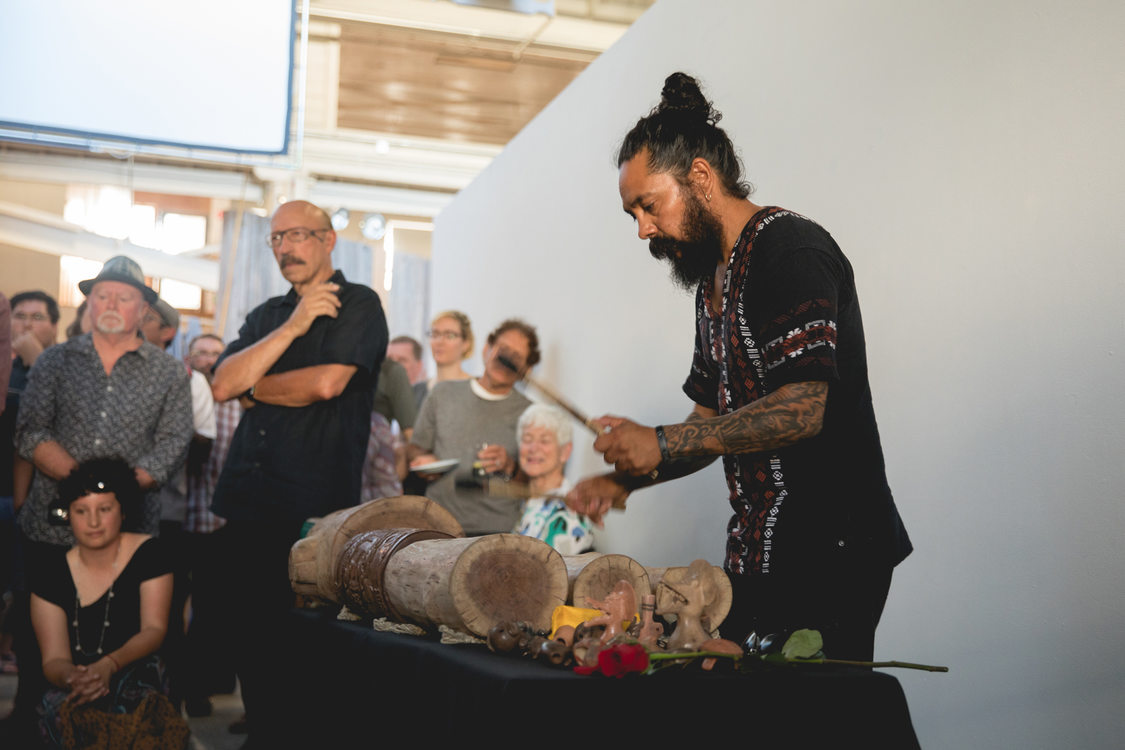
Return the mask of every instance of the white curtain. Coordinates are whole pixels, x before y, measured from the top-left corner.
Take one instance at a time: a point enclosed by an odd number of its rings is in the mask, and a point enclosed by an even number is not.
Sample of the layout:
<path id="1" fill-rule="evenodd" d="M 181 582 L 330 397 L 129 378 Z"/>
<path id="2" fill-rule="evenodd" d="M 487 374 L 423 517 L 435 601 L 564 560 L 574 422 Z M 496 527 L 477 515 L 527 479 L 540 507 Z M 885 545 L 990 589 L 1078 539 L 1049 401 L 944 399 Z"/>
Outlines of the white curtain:
<path id="1" fill-rule="evenodd" d="M 410 253 L 396 252 L 393 259 L 393 283 L 387 299 L 388 321 L 390 336 L 408 335 L 424 343 L 430 320 L 430 260 Z"/>

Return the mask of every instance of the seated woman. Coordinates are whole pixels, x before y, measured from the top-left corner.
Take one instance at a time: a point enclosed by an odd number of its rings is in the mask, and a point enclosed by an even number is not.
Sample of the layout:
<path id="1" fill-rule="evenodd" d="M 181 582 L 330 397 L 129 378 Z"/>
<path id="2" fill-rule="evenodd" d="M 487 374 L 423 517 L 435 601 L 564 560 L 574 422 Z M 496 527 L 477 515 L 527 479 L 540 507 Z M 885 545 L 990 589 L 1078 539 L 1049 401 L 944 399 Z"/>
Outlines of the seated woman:
<path id="1" fill-rule="evenodd" d="M 44 739 L 55 745 L 85 745 L 95 737 L 112 736 L 114 746 L 127 739 L 121 732 L 150 732 L 161 735 L 158 747 L 184 747 L 189 730 L 165 696 L 167 686 L 158 650 L 167 631 L 172 588 L 171 565 L 158 541 L 144 534 L 122 531 L 123 523 L 140 523 L 142 494 L 133 469 L 119 459 L 94 459 L 81 464 L 59 483 L 59 496 L 48 509 L 53 523 L 69 523 L 77 543 L 32 576 L 31 619 L 42 653 L 44 674 L 51 686 L 39 708 Z"/>
<path id="2" fill-rule="evenodd" d="M 588 519 L 569 509 L 561 498 L 570 489 L 563 473 L 572 448 L 570 417 L 558 407 L 542 404 L 533 404 L 524 411 L 519 420 L 517 430 L 519 445 L 519 465 L 524 474 L 528 477 L 532 498 L 525 501 L 522 515 L 515 529 L 516 533 L 536 537 L 548 543 L 562 554 L 575 555 L 592 550 L 594 542 Z M 551 492 L 552 497 L 543 497 Z"/>

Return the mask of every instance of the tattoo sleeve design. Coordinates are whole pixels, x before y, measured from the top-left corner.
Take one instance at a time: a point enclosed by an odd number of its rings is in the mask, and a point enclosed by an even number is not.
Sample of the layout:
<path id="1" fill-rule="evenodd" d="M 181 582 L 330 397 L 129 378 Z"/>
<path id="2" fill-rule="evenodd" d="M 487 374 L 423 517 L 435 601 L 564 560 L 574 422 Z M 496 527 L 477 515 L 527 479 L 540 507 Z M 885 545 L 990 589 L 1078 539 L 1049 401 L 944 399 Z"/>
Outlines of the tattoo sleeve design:
<path id="1" fill-rule="evenodd" d="M 671 461 L 665 461 L 658 467 L 657 476 L 655 480 L 649 475 L 636 476 L 620 472 L 614 472 L 615 481 L 631 492 L 635 490 L 683 477 L 699 471 L 714 462 L 718 455 L 702 455 L 691 457 L 674 457 Z M 705 419 L 694 411 L 685 419 L 686 423 L 698 422 Z M 671 428 L 666 426 L 666 431 Z M 671 452 L 675 455 L 675 449 Z"/>
<path id="2" fill-rule="evenodd" d="M 785 385 L 774 392 L 730 413 L 710 418 L 697 418 L 678 425 L 665 425 L 665 433 L 671 455 L 676 458 L 713 457 L 728 454 L 738 454 L 770 450 L 790 445 L 819 433 L 823 421 L 828 385 L 824 382 L 799 382 Z"/>

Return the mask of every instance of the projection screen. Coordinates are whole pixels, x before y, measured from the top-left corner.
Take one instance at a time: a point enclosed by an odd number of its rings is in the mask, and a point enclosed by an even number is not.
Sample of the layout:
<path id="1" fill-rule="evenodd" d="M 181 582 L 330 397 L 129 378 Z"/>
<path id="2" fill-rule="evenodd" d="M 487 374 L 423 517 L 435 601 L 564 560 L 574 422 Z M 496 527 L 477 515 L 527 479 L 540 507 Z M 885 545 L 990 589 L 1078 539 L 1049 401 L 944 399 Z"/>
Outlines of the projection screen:
<path id="1" fill-rule="evenodd" d="M 288 143 L 296 11 L 292 0 L 160 0 L 107 0 L 98 4 L 69 0 L 0 3 L 0 128 L 8 139 L 49 138 L 52 134 L 216 150 L 268 154 L 285 153 Z"/>

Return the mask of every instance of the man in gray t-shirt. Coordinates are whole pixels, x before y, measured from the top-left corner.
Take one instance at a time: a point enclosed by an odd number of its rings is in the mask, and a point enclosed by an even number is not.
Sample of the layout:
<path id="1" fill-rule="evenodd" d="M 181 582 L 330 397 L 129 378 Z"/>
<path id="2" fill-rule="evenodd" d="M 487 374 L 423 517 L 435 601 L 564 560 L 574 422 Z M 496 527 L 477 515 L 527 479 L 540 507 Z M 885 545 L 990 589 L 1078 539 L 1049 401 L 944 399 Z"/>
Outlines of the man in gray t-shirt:
<path id="1" fill-rule="evenodd" d="M 457 470 L 435 479 L 427 486 L 426 495 L 452 513 L 468 535 L 511 532 L 520 514 L 520 501 L 491 497 L 473 489 L 456 486 L 459 480 L 471 480 L 473 463 L 480 462 L 487 473 L 509 475 L 515 474 L 518 452 L 516 429 L 519 416 L 531 402 L 513 387 L 521 377 L 496 361 L 501 353 L 524 373 L 539 361 L 538 339 L 534 328 L 517 319 L 503 321 L 489 336 L 483 351 L 484 373 L 477 379 L 439 382 L 431 391 L 422 405 L 408 450 L 408 459 L 412 468 L 448 458 L 460 461 Z"/>

